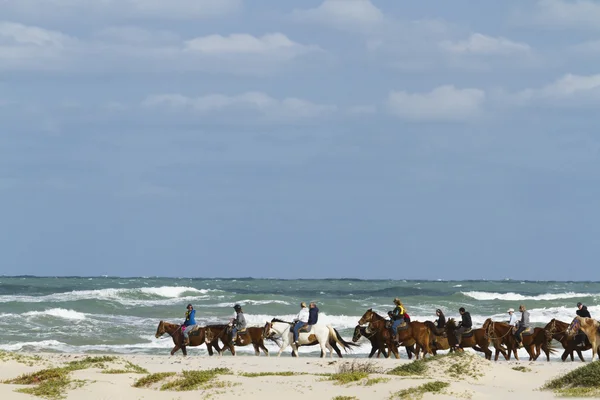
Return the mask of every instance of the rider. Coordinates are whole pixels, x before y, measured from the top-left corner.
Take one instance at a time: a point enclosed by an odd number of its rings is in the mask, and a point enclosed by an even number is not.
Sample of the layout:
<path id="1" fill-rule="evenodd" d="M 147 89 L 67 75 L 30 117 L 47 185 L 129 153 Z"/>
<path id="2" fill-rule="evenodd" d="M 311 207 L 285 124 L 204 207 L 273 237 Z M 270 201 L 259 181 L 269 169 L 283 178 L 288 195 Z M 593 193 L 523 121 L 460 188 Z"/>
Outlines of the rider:
<path id="1" fill-rule="evenodd" d="M 245 317 L 243 313 L 242 307 L 238 304 L 233 307 L 236 313 L 236 317 L 231 320 L 232 328 L 230 334 L 230 339 L 233 345 L 237 344 L 236 343 L 236 336 L 238 331 L 243 331 L 246 327 L 246 322 Z"/>
<path id="2" fill-rule="evenodd" d="M 466 311 L 464 307 L 459 308 L 459 312 L 461 316 L 461 321 L 458 328 L 455 331 L 456 342 L 455 346 L 457 349 L 460 345 L 462 339 L 462 335 L 469 330 L 472 329 L 472 320 L 469 312 Z"/>
<path id="3" fill-rule="evenodd" d="M 394 341 L 398 342 L 398 337 L 397 328 L 405 321 L 404 313 L 405 315 L 406 311 L 400 299 L 396 297 L 393 301 L 396 307 L 389 314 L 392 321 L 393 321 L 390 328 L 391 333 Z"/>
<path id="4" fill-rule="evenodd" d="M 196 312 L 193 308 L 192 304 L 187 304 L 187 310 L 185 316 L 185 320 L 182 325 L 182 329 L 184 338 L 184 345 L 189 345 L 189 332 L 197 326 L 195 319 L 195 312 Z"/>
<path id="5" fill-rule="evenodd" d="M 436 320 L 436 328 L 437 332 L 435 332 L 439 335 L 443 333 L 446 322 L 446 319 L 444 314 L 441 309 L 436 309 L 436 314 L 438 318 Z"/>
<path id="6" fill-rule="evenodd" d="M 509 313 L 509 318 L 508 322 L 507 322 L 510 326 L 515 327 L 517 326 L 518 322 L 517 316 L 514 314 L 514 310 L 515 309 L 511 308 L 507 310 L 508 315 Z"/>
<path id="7" fill-rule="evenodd" d="M 306 302 L 300 303 L 301 309 L 300 311 L 294 319 L 293 334 L 294 344 L 298 347 L 298 338 L 300 329 L 308 324 L 309 316 L 309 312 L 306 306 Z"/>
<path id="8" fill-rule="evenodd" d="M 587 307 L 580 302 L 577 303 L 577 308 L 576 315 L 582 318 L 591 318 L 591 315 Z M 577 346 L 585 346 L 585 342 L 586 336 L 584 332 L 580 330 L 575 336 L 575 339 Z"/>
<path id="9" fill-rule="evenodd" d="M 309 312 L 308 325 L 311 326 L 317 324 L 319 310 L 314 301 L 309 304 Z"/>
<path id="10" fill-rule="evenodd" d="M 520 304 L 519 309 L 521 313 L 521 318 L 517 326 L 518 326 L 517 330 L 514 335 L 518 348 L 522 347 L 521 340 L 521 333 L 530 327 L 530 315 L 525 306 Z"/>

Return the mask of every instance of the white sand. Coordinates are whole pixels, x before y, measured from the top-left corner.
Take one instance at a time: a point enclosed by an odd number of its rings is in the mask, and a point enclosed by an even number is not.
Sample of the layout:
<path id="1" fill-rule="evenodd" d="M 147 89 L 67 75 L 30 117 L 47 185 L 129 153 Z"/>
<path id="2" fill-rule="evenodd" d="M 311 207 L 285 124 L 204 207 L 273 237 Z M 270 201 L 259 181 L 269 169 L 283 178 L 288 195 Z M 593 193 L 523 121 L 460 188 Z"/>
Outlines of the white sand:
<path id="1" fill-rule="evenodd" d="M 425 395 L 423 399 L 447 399 L 452 398 L 497 399 L 515 398 L 532 399 L 550 399 L 555 397 L 551 392 L 537 390 L 547 381 L 584 364 L 579 362 L 571 363 L 537 361 L 533 362 L 489 362 L 478 356 L 474 356 L 470 370 L 476 371 L 482 375 L 477 378 L 467 376 L 464 380 L 453 378 L 446 372 L 448 364 L 442 361 L 429 364 L 428 378 L 417 378 L 394 376 L 382 374 L 371 374 L 370 378 L 384 377 L 391 380 L 367 386 L 363 382 L 346 385 L 337 385 L 323 377 L 309 374 L 337 373 L 340 365 L 350 363 L 370 363 L 383 372 L 409 361 L 405 359 L 376 359 L 372 360 L 347 358 L 322 359 L 311 357 L 293 358 L 289 357 L 221 356 L 189 356 L 185 359 L 180 353 L 175 356 L 156 356 L 138 355 L 118 356 L 122 360 L 126 360 L 145 368 L 151 373 L 160 372 L 206 369 L 225 367 L 234 371 L 233 375 L 220 375 L 216 380 L 233 383 L 230 387 L 184 392 L 160 391 L 157 384 L 149 389 L 133 388 L 132 383 L 144 375 L 131 373 L 125 374 L 104 374 L 97 368 L 76 371 L 71 374 L 72 378 L 86 381 L 83 386 L 67 391 L 67 398 L 92 400 L 99 399 L 203 399 L 210 394 L 212 399 L 274 399 L 279 398 L 287 400 L 304 399 L 331 399 L 337 396 L 354 396 L 358 399 L 389 399 L 394 392 L 435 380 L 445 381 L 451 384 L 443 393 Z M 0 362 L 0 379 L 4 380 L 51 366 L 60 366 L 65 362 L 82 358 L 82 355 L 42 354 L 42 361 L 36 361 L 34 366 L 26 365 L 9 357 Z M 14 392 L 23 385 L 0 384 L 0 399 L 29 399 L 37 397 Z M 309 373 L 285 377 L 269 376 L 251 378 L 235 375 L 242 372 L 284 372 Z M 515 371 L 511 368 L 519 365 L 531 368 L 528 372 Z M 111 363 L 110 368 L 123 367 Z"/>

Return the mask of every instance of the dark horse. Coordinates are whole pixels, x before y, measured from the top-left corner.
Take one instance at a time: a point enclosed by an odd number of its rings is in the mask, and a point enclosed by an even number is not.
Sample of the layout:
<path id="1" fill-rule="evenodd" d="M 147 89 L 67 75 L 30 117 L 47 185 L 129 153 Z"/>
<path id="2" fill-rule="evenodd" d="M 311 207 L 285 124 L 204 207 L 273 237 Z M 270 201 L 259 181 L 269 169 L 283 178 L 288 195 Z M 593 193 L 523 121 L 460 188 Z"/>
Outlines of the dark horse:
<path id="1" fill-rule="evenodd" d="M 457 345 L 462 349 L 466 347 L 470 347 L 477 351 L 484 353 L 487 360 L 491 360 L 492 352 L 489 348 L 489 340 L 486 336 L 485 330 L 481 328 L 477 329 L 473 329 L 469 332 L 462 335 L 461 342 Z M 455 332 L 457 326 L 454 319 L 450 318 L 446 324 L 446 330 L 449 344 L 453 347 L 457 344 Z"/>
<path id="2" fill-rule="evenodd" d="M 519 360 L 517 343 L 514 337 L 513 327 L 507 323 L 501 322 L 495 322 L 489 317 L 484 323 L 482 328 L 496 349 L 495 359 L 497 362 L 500 351 L 508 361 L 511 357 L 511 353 L 514 354 L 516 360 Z M 543 328 L 534 328 L 531 333 L 525 332 L 522 335 L 522 343 L 529 356 L 529 361 L 535 361 L 540 353 L 540 348 L 548 355 L 554 351 L 549 343 L 551 338 Z M 508 348 L 508 355 L 504 352 L 501 346 L 503 344 Z"/>
<path id="3" fill-rule="evenodd" d="M 265 355 L 269 356 L 269 352 L 264 343 L 264 337 L 263 333 L 267 326 L 263 328 L 257 327 L 248 327 L 244 332 L 238 332 L 236 346 L 246 346 L 250 344 L 254 347 L 256 357 L 260 355 L 260 349 L 262 349 Z M 230 336 L 231 327 L 226 325 L 219 327 L 207 327 L 205 334 L 205 341 L 208 343 L 220 339 L 224 345 L 223 349 L 219 352 L 221 356 L 227 347 L 235 357 L 235 347 L 232 342 Z"/>
<path id="4" fill-rule="evenodd" d="M 156 332 L 155 337 L 159 338 L 165 334 L 169 334 L 172 338 L 175 345 L 171 352 L 171 356 L 180 349 L 182 350 L 184 356 L 187 356 L 187 346 L 183 345 L 184 339 L 181 330 L 181 325 L 169 323 L 164 321 L 160 321 Z M 205 327 L 198 327 L 197 330 L 192 331 L 189 336 L 190 342 L 188 346 L 195 347 L 206 343 L 207 348 L 209 355 L 213 356 L 213 346 L 219 354 L 221 350 L 216 339 L 212 341 L 208 342 L 205 339 Z"/>
<path id="5" fill-rule="evenodd" d="M 428 328 L 421 322 L 414 321 L 407 323 L 407 327 L 404 329 L 400 327 L 397 331 L 399 342 L 408 345 L 414 343 L 416 347 L 415 354 L 418 360 L 421 348 L 423 351 L 424 355 L 432 353 L 429 345 L 430 341 L 430 333 Z M 378 335 L 381 335 L 380 343 L 387 343 L 389 350 L 398 358 L 397 346 L 389 335 L 389 339 L 384 338 L 386 333 L 391 334 L 386 326 L 387 319 L 368 309 L 358 322 L 359 325 L 369 324 L 369 329 L 378 331 Z"/>
<path id="6" fill-rule="evenodd" d="M 372 331 L 367 327 L 363 327 L 358 324 L 355 328 L 353 336 L 352 341 L 356 343 L 361 337 L 364 337 L 370 341 L 372 347 L 368 358 L 372 358 L 377 351 L 377 358 L 382 354 L 387 358 L 389 356 L 385 349 L 388 340 L 390 335 L 389 331 L 384 331 L 382 335 L 378 335 L 378 331 Z M 412 359 L 413 354 L 415 351 L 414 344 L 409 346 L 405 346 L 406 351 L 409 359 Z M 384 337 L 383 344 L 381 341 L 383 335 Z M 386 334 L 388 338 L 385 338 Z"/>
<path id="7" fill-rule="evenodd" d="M 566 361 L 567 357 L 570 356 L 572 362 L 574 359 L 573 351 L 577 352 L 579 357 L 582 362 L 586 362 L 585 361 L 581 352 L 591 349 L 592 347 L 587 337 L 585 339 L 584 346 L 577 346 L 577 343 L 574 338 L 568 336 L 567 332 L 569 328 L 570 324 L 561 321 L 553 318 L 543 329 L 554 339 L 561 343 L 561 344 L 565 350 L 561 356 L 562 361 Z M 547 361 L 551 361 L 548 353 L 547 356 Z"/>

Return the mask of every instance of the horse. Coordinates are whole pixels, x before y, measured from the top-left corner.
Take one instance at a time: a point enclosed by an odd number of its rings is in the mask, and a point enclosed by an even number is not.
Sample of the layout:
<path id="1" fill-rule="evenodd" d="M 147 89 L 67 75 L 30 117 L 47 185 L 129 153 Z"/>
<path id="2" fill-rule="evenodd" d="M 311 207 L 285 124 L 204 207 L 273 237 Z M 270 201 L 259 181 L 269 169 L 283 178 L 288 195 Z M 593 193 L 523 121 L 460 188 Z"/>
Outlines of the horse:
<path id="1" fill-rule="evenodd" d="M 382 353 L 386 359 L 389 356 L 385 349 L 387 340 L 382 341 L 382 335 L 378 335 L 378 333 L 382 333 L 387 334 L 388 338 L 390 335 L 389 331 L 385 330 L 382 332 L 376 331 L 372 331 L 367 327 L 363 327 L 358 324 L 355 328 L 352 340 L 355 344 L 362 337 L 364 337 L 370 341 L 372 347 L 368 358 L 372 358 L 376 352 L 378 352 L 377 357 L 379 357 Z M 409 359 L 412 359 L 413 354 L 415 350 L 414 344 L 405 346 L 406 351 Z"/>
<path id="2" fill-rule="evenodd" d="M 455 333 L 457 326 L 454 319 L 450 318 L 446 324 L 446 329 L 449 345 L 454 347 L 458 344 L 460 348 L 470 347 L 479 352 L 484 352 L 486 360 L 491 360 L 492 351 L 489 348 L 489 342 L 484 329 L 480 328 L 471 330 L 462 334 L 461 342 L 457 344 Z"/>
<path id="3" fill-rule="evenodd" d="M 423 350 L 423 358 L 427 354 L 431 354 L 432 352 L 429 345 L 430 339 L 430 333 L 428 328 L 421 322 L 415 321 L 406 323 L 406 325 L 399 327 L 397 331 L 398 339 L 399 343 L 410 343 L 413 339 L 416 347 L 415 351 L 416 359 L 419 359 L 420 351 Z M 358 322 L 359 325 L 369 324 L 369 329 L 374 330 L 381 330 L 382 339 L 385 331 L 389 331 L 386 326 L 387 320 L 373 311 L 372 309 L 368 309 Z M 391 335 L 388 346 L 398 359 L 397 348 Z"/>
<path id="4" fill-rule="evenodd" d="M 566 332 L 568 337 L 571 338 L 579 332 L 580 330 L 584 332 L 588 339 L 591 345 L 592 353 L 592 357 L 591 361 L 593 361 L 597 354 L 599 359 L 600 359 L 599 349 L 598 348 L 600 344 L 600 322 L 597 321 L 591 318 L 588 318 L 576 316 L 570 325 Z"/>
<path id="5" fill-rule="evenodd" d="M 329 339 L 329 343 L 338 356 L 339 358 L 343 358 L 342 352 L 338 346 L 335 338 L 330 335 Z M 348 347 L 359 347 L 355 343 L 347 342 L 339 335 L 338 331 L 334 328 L 337 338 L 341 341 Z M 318 345 L 319 343 L 316 339 L 312 343 L 304 344 L 304 345 L 300 343 L 296 346 L 298 350 L 301 347 Z M 265 338 L 272 340 L 279 345 L 281 345 L 274 336 Z M 291 354 L 292 357 L 296 357 L 296 355 L 292 349 Z M 346 351 L 347 353 L 347 349 L 343 349 Z"/>
<path id="6" fill-rule="evenodd" d="M 330 338 L 334 341 L 346 351 L 351 348 L 351 344 L 343 340 L 337 331 L 329 325 L 316 324 L 312 325 L 309 332 L 299 331 L 298 342 L 301 345 L 312 345 L 316 340 L 321 348 L 321 359 L 325 356 L 326 349 L 331 357 L 333 357 L 333 348 L 330 342 Z M 286 347 L 291 346 L 294 356 L 298 356 L 297 346 L 293 343 L 293 333 L 291 330 L 293 323 L 274 318 L 270 323 L 268 321 L 264 331 L 265 337 L 272 338 L 276 336 L 280 337 L 282 341 L 278 354 L 278 358 Z"/>
<path id="7" fill-rule="evenodd" d="M 190 343 L 187 346 L 183 344 L 184 342 L 183 334 L 181 331 L 181 325 L 167 322 L 160 320 L 155 336 L 157 339 L 165 334 L 169 334 L 172 338 L 175 345 L 170 354 L 173 355 L 180 349 L 182 350 L 184 356 L 187 356 L 187 351 L 186 347 L 189 346 L 194 347 L 206 343 L 207 348 L 209 355 L 213 356 L 213 346 L 219 354 L 221 351 L 217 340 L 207 342 L 205 339 L 205 327 L 199 327 L 191 332 L 190 331 L 189 338 Z"/>
<path id="8" fill-rule="evenodd" d="M 450 352 L 454 352 L 454 349 L 450 347 L 447 337 L 443 335 L 438 333 L 439 332 L 437 326 L 431 321 L 425 321 L 424 324 L 429 330 L 431 334 L 430 336 L 431 340 L 430 344 L 430 348 L 433 354 L 433 355 L 437 355 L 437 350 L 450 350 Z"/>
<path id="9" fill-rule="evenodd" d="M 568 336 L 567 331 L 569 327 L 569 324 L 556 319 L 553 319 L 543 328 L 551 338 L 556 340 L 561 343 L 561 344 L 565 350 L 561 356 L 562 361 L 566 360 L 569 355 L 572 361 L 574 361 L 574 357 L 573 352 L 576 351 L 579 357 L 582 362 L 586 362 L 581 352 L 591 349 L 591 345 L 588 338 L 586 337 L 584 342 L 584 346 L 578 346 L 574 338 Z M 547 361 L 551 361 L 548 353 L 547 355 Z"/>
<path id="10" fill-rule="evenodd" d="M 482 328 L 486 333 L 486 337 L 493 343 L 496 350 L 495 361 L 498 360 L 499 353 L 501 351 L 507 361 L 511 356 L 511 351 L 514 355 L 516 360 L 519 360 L 517 343 L 514 337 L 513 326 L 503 322 L 495 322 L 489 317 L 484 323 Z M 539 356 L 541 347 L 549 357 L 549 353 L 554 352 L 550 343 L 551 338 L 543 328 L 530 328 L 522 333 L 522 343 L 529 356 L 529 361 L 535 361 Z M 508 355 L 501 346 L 502 344 L 506 345 L 508 350 Z"/>
<path id="11" fill-rule="evenodd" d="M 264 343 L 264 335 L 263 337 L 264 328 L 256 327 L 249 327 L 242 331 L 238 331 L 237 336 L 236 346 L 246 346 L 250 344 L 254 347 L 256 357 L 260 355 L 260 349 L 262 349 L 266 356 L 269 356 L 269 352 Z M 223 349 L 219 352 L 219 355 L 223 355 L 224 351 L 228 348 L 234 357 L 236 355 L 235 348 L 230 337 L 231 326 L 227 325 L 224 325 L 220 328 L 207 327 L 205 335 L 205 339 L 207 343 L 220 339 L 224 345 Z"/>

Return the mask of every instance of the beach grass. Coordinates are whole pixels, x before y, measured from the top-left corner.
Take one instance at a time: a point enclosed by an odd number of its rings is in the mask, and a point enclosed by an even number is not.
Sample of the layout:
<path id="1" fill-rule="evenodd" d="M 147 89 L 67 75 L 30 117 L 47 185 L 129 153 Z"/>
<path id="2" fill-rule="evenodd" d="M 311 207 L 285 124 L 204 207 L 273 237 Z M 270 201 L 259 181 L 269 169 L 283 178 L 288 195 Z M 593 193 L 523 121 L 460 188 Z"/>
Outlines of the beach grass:
<path id="1" fill-rule="evenodd" d="M 284 371 L 280 372 L 242 372 L 238 374 L 239 376 L 251 378 L 267 376 L 283 376 L 285 377 L 297 375 L 306 375 L 306 373 L 289 371 Z"/>
<path id="2" fill-rule="evenodd" d="M 368 377 L 370 373 L 357 371 L 355 372 L 343 372 L 332 374 L 325 380 L 332 381 L 337 385 L 343 385 L 357 382 L 362 380 Z"/>
<path id="3" fill-rule="evenodd" d="M 407 400 L 410 399 L 414 399 L 414 400 L 422 398 L 425 393 L 439 393 L 450 385 L 449 383 L 441 381 L 432 381 L 419 386 L 406 389 L 400 391 L 395 393 L 391 397 L 392 400 L 398 398 Z"/>
<path id="4" fill-rule="evenodd" d="M 547 382 L 541 389 L 554 391 L 557 395 L 565 397 L 600 397 L 600 361 L 595 361 L 578 368 L 564 375 Z"/>
<path id="5" fill-rule="evenodd" d="M 516 366 L 511 368 L 513 369 L 513 370 L 521 372 L 530 372 L 531 370 L 530 368 L 523 366 Z"/>
<path id="6" fill-rule="evenodd" d="M 140 388 L 145 387 L 149 387 L 153 384 L 160 382 L 172 376 L 174 376 L 177 374 L 174 372 L 162 372 L 158 373 L 153 373 L 139 379 L 134 382 L 133 387 Z"/>
<path id="7" fill-rule="evenodd" d="M 164 391 L 168 390 L 173 391 L 186 391 L 195 390 L 201 388 L 208 388 L 208 386 L 227 386 L 225 385 L 215 385 L 213 381 L 217 376 L 225 374 L 231 374 L 231 371 L 227 368 L 216 368 L 208 370 L 184 370 L 182 373 L 182 377 L 171 382 L 163 384 L 160 389 Z"/>

